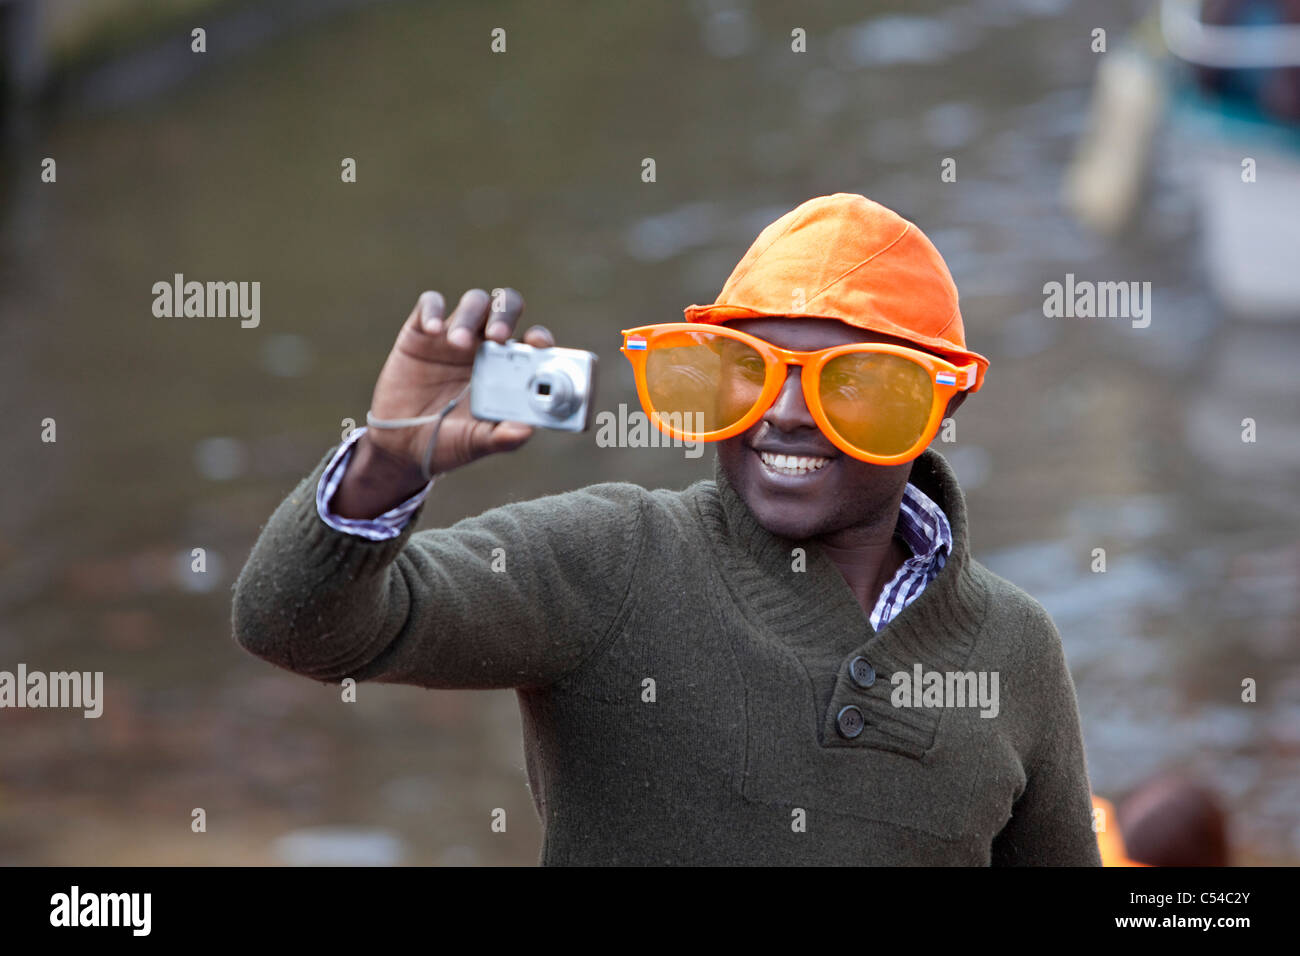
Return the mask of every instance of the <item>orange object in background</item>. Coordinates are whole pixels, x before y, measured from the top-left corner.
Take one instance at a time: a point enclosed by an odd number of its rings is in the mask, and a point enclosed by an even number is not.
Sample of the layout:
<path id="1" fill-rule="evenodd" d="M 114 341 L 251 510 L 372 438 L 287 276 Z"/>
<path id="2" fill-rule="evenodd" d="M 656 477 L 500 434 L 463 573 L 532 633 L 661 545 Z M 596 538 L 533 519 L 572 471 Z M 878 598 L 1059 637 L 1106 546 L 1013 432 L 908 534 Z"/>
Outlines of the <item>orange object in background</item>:
<path id="1" fill-rule="evenodd" d="M 1094 814 L 1098 810 L 1102 811 L 1105 828 L 1096 831 L 1103 866 L 1112 867 L 1140 867 L 1149 865 L 1128 858 L 1115 809 L 1110 802 L 1093 794 L 1092 799 Z"/>

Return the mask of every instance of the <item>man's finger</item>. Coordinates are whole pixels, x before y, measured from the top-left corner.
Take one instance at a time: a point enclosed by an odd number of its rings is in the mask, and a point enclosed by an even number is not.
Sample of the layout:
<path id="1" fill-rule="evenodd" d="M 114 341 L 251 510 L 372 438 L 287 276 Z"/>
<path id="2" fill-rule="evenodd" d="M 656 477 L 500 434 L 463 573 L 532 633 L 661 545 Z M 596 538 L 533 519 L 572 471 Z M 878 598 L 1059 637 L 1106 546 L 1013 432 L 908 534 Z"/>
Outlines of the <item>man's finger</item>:
<path id="1" fill-rule="evenodd" d="M 504 343 L 513 333 L 524 306 L 524 300 L 519 292 L 511 288 L 503 288 L 493 292 L 491 311 L 486 328 L 486 337 Z"/>
<path id="2" fill-rule="evenodd" d="M 405 354 L 428 360 L 435 355 L 441 341 L 440 333 L 444 322 L 445 302 L 441 294 L 429 289 L 421 294 L 397 336 L 396 348 Z"/>
<path id="3" fill-rule="evenodd" d="M 465 292 L 451 315 L 445 322 L 448 344 L 458 349 L 467 350 L 474 348 L 477 340 L 481 335 L 489 312 L 490 296 L 483 289 L 475 288 Z"/>
<path id="4" fill-rule="evenodd" d="M 503 452 L 515 450 L 526 442 L 532 435 L 534 431 L 533 427 L 522 423 L 505 421 L 496 423 L 489 437 L 489 444 L 492 452 Z"/>
<path id="5" fill-rule="evenodd" d="M 543 326 L 539 325 L 534 325 L 527 330 L 522 339 L 524 343 L 537 348 L 548 348 L 555 346 L 555 341 L 551 332 Z"/>
<path id="6" fill-rule="evenodd" d="M 417 302 L 416 307 L 419 313 L 419 319 L 422 330 L 430 334 L 439 334 L 442 330 L 446 307 L 444 297 L 436 291 L 430 290 L 422 293 Z"/>

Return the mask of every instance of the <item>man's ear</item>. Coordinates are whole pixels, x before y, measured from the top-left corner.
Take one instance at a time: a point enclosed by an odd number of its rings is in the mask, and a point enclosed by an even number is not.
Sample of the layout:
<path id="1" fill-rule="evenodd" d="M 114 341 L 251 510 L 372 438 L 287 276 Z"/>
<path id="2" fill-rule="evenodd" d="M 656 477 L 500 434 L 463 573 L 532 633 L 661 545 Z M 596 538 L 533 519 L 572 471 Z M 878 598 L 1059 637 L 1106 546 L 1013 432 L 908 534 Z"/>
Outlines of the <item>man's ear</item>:
<path id="1" fill-rule="evenodd" d="M 962 404 L 968 396 L 968 393 L 964 391 L 958 391 L 950 399 L 945 412 L 944 418 L 951 417 Z"/>

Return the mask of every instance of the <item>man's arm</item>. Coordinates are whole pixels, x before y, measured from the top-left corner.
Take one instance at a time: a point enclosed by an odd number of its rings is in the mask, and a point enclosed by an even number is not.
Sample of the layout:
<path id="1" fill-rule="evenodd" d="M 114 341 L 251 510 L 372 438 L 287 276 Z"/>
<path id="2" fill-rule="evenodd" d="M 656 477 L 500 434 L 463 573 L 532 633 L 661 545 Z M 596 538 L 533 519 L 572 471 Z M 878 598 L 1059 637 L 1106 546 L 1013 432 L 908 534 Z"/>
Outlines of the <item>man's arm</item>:
<path id="1" fill-rule="evenodd" d="M 1099 866 L 1101 862 L 1096 836 L 1092 826 L 1091 793 L 1074 685 L 1068 670 L 1059 636 L 1051 617 L 1037 604 L 1033 621 L 1026 626 L 1046 635 L 1039 664 L 1034 668 L 1041 680 L 1047 713 L 1042 736 L 1037 741 L 1026 769 L 1027 782 L 1007 824 L 992 842 L 992 865 L 1046 866 L 1050 865 Z"/>
<path id="2" fill-rule="evenodd" d="M 629 485 L 606 485 L 495 509 L 444 530 L 411 534 L 429 478 L 422 465 L 437 427 L 437 443 L 428 468 L 435 476 L 522 445 L 533 433 L 527 424 L 474 420 L 464 402 L 451 406 L 467 390 L 478 345 L 486 338 L 503 343 L 514 331 L 525 304 L 516 291 L 470 289 L 448 317 L 440 294 L 424 292 L 399 332 L 375 386 L 370 410 L 380 420 L 424 419 L 416 427 L 374 428 L 359 436 L 343 472 L 320 484 L 332 453 L 281 504 L 262 533 L 236 584 L 233 610 L 235 637 L 250 651 L 288 669 L 323 680 L 370 679 L 435 687 L 518 687 L 546 685 L 580 665 L 610 632 L 630 587 L 642 536 L 642 489 Z M 534 325 L 522 339 L 536 348 L 555 344 L 548 330 Z M 388 521 L 401 511 L 405 521 Z"/>
<path id="3" fill-rule="evenodd" d="M 377 542 L 331 528 L 317 512 L 316 491 L 332 451 L 278 508 L 262 532 L 236 583 L 233 611 L 235 637 L 245 649 L 280 666 L 320 680 L 337 681 L 345 677 L 446 688 L 542 687 L 574 669 L 598 649 L 611 629 L 630 590 L 643 538 L 642 489 L 630 484 L 607 484 L 496 508 L 445 529 L 412 533 L 415 516 L 396 538 Z"/>

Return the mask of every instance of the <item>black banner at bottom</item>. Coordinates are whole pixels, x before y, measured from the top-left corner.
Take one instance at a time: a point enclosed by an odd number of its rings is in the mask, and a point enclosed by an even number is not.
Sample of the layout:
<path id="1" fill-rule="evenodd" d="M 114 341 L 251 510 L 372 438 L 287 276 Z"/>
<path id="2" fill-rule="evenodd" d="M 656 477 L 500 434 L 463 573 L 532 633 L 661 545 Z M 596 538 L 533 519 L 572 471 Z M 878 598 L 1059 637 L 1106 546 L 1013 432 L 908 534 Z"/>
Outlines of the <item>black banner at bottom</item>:
<path id="1" fill-rule="evenodd" d="M 131 943 L 148 939 L 192 943 L 292 941 L 296 943 L 422 938 L 436 943 L 435 927 L 445 931 L 585 934 L 607 923 L 624 933 L 659 938 L 679 921 L 694 933 L 712 923 L 729 936 L 761 934 L 806 918 L 874 934 L 892 928 L 918 944 L 954 935 L 975 942 L 1051 929 L 1066 938 L 1149 936 L 1180 939 L 1191 933 L 1232 942 L 1260 930 L 1276 932 L 1290 925 L 1296 870 L 1283 868 L 1201 869 L 831 869 L 781 873 L 765 870 L 694 871 L 689 869 L 594 872 L 583 870 L 279 868 L 0 868 L 0 906 L 6 943 L 65 937 L 78 943 Z"/>

